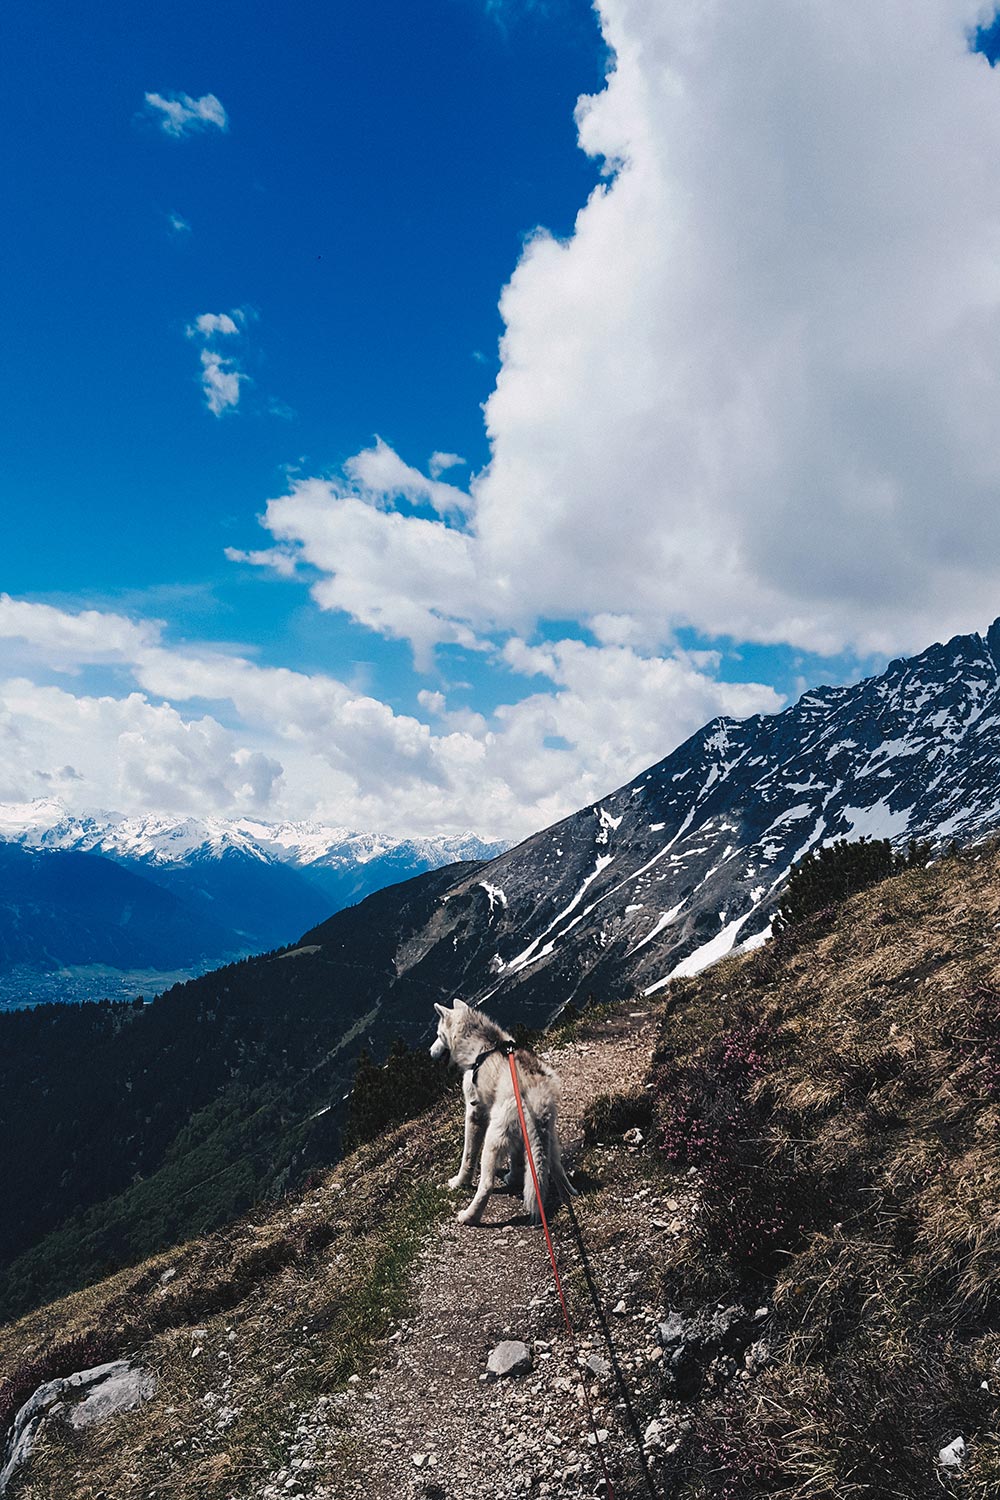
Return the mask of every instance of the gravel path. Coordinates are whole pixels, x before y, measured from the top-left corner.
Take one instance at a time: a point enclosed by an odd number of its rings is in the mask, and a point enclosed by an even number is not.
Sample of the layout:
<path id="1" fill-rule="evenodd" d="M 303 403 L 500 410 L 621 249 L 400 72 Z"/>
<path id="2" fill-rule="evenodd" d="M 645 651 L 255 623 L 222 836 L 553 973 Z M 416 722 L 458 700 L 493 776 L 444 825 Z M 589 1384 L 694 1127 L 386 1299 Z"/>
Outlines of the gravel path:
<path id="1" fill-rule="evenodd" d="M 424 1497 L 429 1500 L 595 1493 L 600 1470 L 582 1402 L 572 1350 L 561 1320 L 541 1231 L 527 1223 L 517 1199 L 494 1194 L 479 1228 L 445 1224 L 424 1253 L 416 1287 L 414 1314 L 390 1336 L 384 1360 L 367 1389 L 359 1390 L 344 1410 L 353 1477 L 341 1491 L 346 1500 Z M 657 1010 L 637 1009 L 606 1022 L 600 1033 L 542 1054 L 562 1079 L 561 1134 L 570 1168 L 582 1145 L 582 1112 L 597 1096 L 641 1087 L 660 1020 Z M 609 1452 L 623 1446 L 603 1349 L 592 1315 L 580 1321 L 580 1355 L 593 1353 L 592 1390 L 600 1427 L 610 1432 Z M 528 1375 L 494 1381 L 485 1373 L 488 1354 L 503 1339 L 521 1340 L 531 1348 L 534 1366 Z M 622 1303 L 615 1326 L 623 1331 L 626 1358 L 640 1364 L 654 1356 L 649 1346 L 652 1311 L 628 1315 Z M 575 1263 L 569 1224 L 563 1211 L 552 1226 L 564 1271 Z M 603 1289 L 609 1307 L 618 1303 L 622 1289 L 615 1276 Z M 638 1229 L 647 1228 L 648 1202 L 639 1202 Z M 594 1260 L 597 1276 L 608 1271 Z"/>

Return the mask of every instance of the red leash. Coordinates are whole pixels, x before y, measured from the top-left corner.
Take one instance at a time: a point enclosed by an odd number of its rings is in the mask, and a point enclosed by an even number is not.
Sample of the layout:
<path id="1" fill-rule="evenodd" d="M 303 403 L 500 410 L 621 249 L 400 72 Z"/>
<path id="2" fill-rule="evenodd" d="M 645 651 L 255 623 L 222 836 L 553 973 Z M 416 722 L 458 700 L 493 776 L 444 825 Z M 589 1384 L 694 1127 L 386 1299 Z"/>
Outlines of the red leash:
<path id="1" fill-rule="evenodd" d="M 564 1322 L 572 1345 L 578 1372 L 580 1371 L 580 1357 L 575 1333 L 570 1318 L 560 1278 L 552 1241 L 527 1130 L 514 1055 L 514 1044 L 505 1049 L 509 1064 L 514 1094 L 524 1143 L 526 1159 L 529 1167 L 539 1213 Z M 588 1416 L 607 1490 L 608 1500 L 614 1500 L 614 1490 L 608 1469 L 586 1378 L 581 1374 L 581 1384 Z"/>

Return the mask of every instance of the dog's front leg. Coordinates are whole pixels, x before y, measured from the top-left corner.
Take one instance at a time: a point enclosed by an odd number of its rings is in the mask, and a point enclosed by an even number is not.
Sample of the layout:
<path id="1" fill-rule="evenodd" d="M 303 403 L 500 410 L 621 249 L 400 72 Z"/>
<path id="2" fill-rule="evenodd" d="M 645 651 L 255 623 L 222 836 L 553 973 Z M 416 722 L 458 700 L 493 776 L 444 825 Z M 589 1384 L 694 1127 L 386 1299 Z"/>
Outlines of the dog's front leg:
<path id="1" fill-rule="evenodd" d="M 497 1157 L 505 1139 L 506 1132 L 503 1124 L 494 1121 L 487 1128 L 482 1150 L 479 1185 L 476 1192 L 468 1207 L 457 1215 L 458 1221 L 467 1224 L 474 1224 L 479 1221 L 487 1200 L 495 1185 L 495 1176 Z"/>
<path id="2" fill-rule="evenodd" d="M 463 1155 L 458 1173 L 447 1182 L 448 1189 L 456 1189 L 471 1184 L 475 1159 L 481 1143 L 485 1127 L 483 1117 L 475 1097 L 475 1092 L 471 1072 L 467 1072 L 463 1079 L 463 1091 L 465 1098 L 465 1122 Z"/>

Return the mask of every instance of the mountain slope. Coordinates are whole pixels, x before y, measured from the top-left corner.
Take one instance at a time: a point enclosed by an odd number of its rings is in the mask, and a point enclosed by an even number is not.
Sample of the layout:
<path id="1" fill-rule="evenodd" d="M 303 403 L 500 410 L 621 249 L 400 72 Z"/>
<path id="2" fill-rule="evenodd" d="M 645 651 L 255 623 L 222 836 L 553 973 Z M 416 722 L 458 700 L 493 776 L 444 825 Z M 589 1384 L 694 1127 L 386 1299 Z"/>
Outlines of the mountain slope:
<path id="1" fill-rule="evenodd" d="M 763 935 L 787 869 L 812 843 L 861 830 L 945 841 L 976 838 L 998 824 L 999 629 L 987 636 L 958 637 L 855 687 L 816 690 L 781 715 L 713 723 L 628 786 L 485 864 L 460 865 L 390 887 L 308 931 L 294 950 L 248 961 L 173 990 L 131 1021 L 112 1010 L 98 1031 L 93 1076 L 109 1080 L 107 1122 L 92 1125 L 93 1110 L 46 1072 L 45 1015 L 0 1032 L 8 1083 L 0 1075 L 0 1174 L 12 1182 L 7 1215 L 0 1225 L 0 1264 L 21 1257 L 0 1276 L 0 1304 L 9 1310 L 73 1284 L 82 1267 L 76 1247 L 83 1237 L 92 1274 L 223 1218 L 337 1151 L 344 1103 L 363 1046 L 381 1060 L 396 1037 L 423 1046 L 435 1003 L 461 995 L 485 1006 L 504 1023 L 543 1026 L 570 1001 L 651 993 L 728 951 L 736 939 Z M 24 1166 L 39 1135 L 63 1130 L 71 1140 L 93 1131 L 102 1148 L 99 1173 L 80 1155 L 67 1170 L 70 1192 L 40 1184 Z"/>
<path id="2" fill-rule="evenodd" d="M 0 1220 L 0 1317 L 188 1235 L 196 1225 L 220 1224 L 339 1151 L 342 1100 L 349 1092 L 359 1051 L 366 1038 L 381 1052 L 429 1011 L 425 988 L 404 976 L 393 988 L 395 952 L 407 932 L 424 924 L 455 869 L 426 875 L 374 896 L 340 918 L 340 941 L 244 960 L 169 991 L 150 1006 L 43 1007 L 0 1016 L 0 1179 L 4 1184 L 4 1213 Z"/>
<path id="3" fill-rule="evenodd" d="M 239 935 L 207 914 L 196 918 L 178 898 L 142 876 L 93 854 L 36 852 L 0 842 L 0 968 L 28 964 L 43 968 L 104 963 L 126 968 L 141 964 L 166 967 L 191 965 L 212 956 L 240 950 Z"/>
<path id="4" fill-rule="evenodd" d="M 888 880 L 765 949 L 673 984 L 640 1008 L 581 1024 L 552 1056 L 565 1078 L 570 1158 L 584 1190 L 577 1204 L 592 1269 L 605 1304 L 659 1491 L 682 1500 L 750 1500 L 805 1494 L 840 1500 L 992 1500 L 1000 1485 L 995 1385 L 1000 1346 L 1000 1168 L 997 1164 L 1000 854 L 996 843 Z M 432 1189 L 460 1150 L 460 1119 L 452 1102 L 353 1155 L 297 1196 L 0 1329 L 0 1433 L 41 1383 L 122 1356 L 160 1380 L 153 1394 L 110 1426 L 74 1427 L 53 1414 L 5 1500 L 79 1500 L 102 1491 L 125 1500 L 147 1500 L 151 1489 L 185 1500 L 208 1500 L 425 1495 L 593 1494 L 599 1477 L 578 1398 L 578 1357 L 562 1331 L 541 1238 L 495 1197 L 485 1229 L 458 1229 Z M 564 1212 L 553 1221 L 571 1312 L 579 1334 L 617 1494 L 644 1494 Z M 487 1384 L 485 1357 L 500 1336 L 526 1339 L 535 1359 L 529 1379 Z M 662 1019 L 655 1053 L 647 1028 L 655 1006 Z"/>
<path id="5" fill-rule="evenodd" d="M 413 937 L 405 956 L 428 970 L 430 954 L 439 953 L 444 973 L 455 969 L 446 945 L 460 942 L 464 962 L 461 982 L 470 994 L 509 1013 L 539 1016 L 565 1002 L 625 985 L 651 989 L 672 973 L 687 974 L 767 931 L 778 891 L 792 864 L 814 845 L 843 835 L 967 843 L 1000 827 L 1000 621 L 987 634 L 956 637 L 855 686 L 814 689 L 780 715 L 715 720 L 657 765 L 624 787 L 493 860 L 485 872 L 456 883 L 435 926 Z"/>

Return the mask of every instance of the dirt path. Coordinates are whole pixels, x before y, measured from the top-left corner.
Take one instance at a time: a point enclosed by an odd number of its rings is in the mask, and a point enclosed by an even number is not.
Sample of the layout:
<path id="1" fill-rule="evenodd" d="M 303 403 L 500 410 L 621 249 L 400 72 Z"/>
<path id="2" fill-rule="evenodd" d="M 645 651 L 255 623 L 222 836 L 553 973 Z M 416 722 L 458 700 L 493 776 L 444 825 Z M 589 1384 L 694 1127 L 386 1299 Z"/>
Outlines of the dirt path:
<path id="1" fill-rule="evenodd" d="M 574 1370 L 572 1351 L 562 1325 L 540 1229 L 529 1226 L 516 1199 L 498 1193 L 490 1200 L 482 1225 L 474 1229 L 447 1223 L 424 1252 L 416 1290 L 414 1315 L 390 1337 L 384 1361 L 368 1387 L 348 1403 L 348 1430 L 354 1474 L 342 1492 L 346 1500 L 396 1500 L 400 1497 L 425 1497 L 430 1500 L 594 1493 L 599 1472 Z M 656 1036 L 658 1012 L 638 1009 L 607 1022 L 599 1034 L 543 1053 L 562 1078 L 561 1134 L 570 1167 L 582 1144 L 582 1112 L 597 1096 L 640 1087 Z M 524 1341 L 533 1352 L 533 1369 L 524 1377 L 487 1380 L 486 1361 L 495 1344 L 507 1338 Z M 610 1448 L 621 1447 L 613 1392 L 600 1362 L 592 1379 L 600 1426 L 611 1432 Z M 565 1212 L 558 1215 L 553 1230 L 565 1269 L 575 1261 Z M 639 1365 L 648 1357 L 650 1310 L 628 1318 L 641 1346 Z M 592 1316 L 580 1324 L 581 1353 L 603 1351 Z M 609 1308 L 619 1302 L 622 1287 L 604 1284 Z"/>

